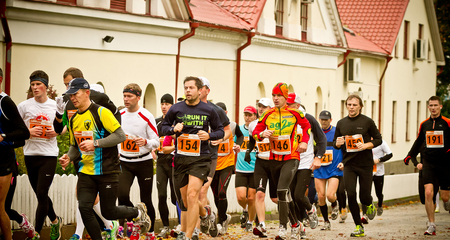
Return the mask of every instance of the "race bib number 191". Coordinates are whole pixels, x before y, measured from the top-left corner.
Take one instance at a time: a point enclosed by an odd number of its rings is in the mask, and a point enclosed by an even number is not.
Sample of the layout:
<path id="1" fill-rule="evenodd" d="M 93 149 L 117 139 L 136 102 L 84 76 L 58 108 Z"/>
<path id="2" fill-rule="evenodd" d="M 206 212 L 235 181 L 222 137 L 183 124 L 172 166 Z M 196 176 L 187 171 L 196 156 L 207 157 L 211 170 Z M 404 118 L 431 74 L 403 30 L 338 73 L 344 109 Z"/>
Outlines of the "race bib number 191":
<path id="1" fill-rule="evenodd" d="M 177 154 L 179 154 L 189 156 L 200 156 L 200 152 L 201 142 L 197 134 L 183 134 L 177 137 Z"/>
<path id="2" fill-rule="evenodd" d="M 444 146 L 444 141 L 443 137 L 444 133 L 443 131 L 426 131 L 426 138 L 427 148 L 443 148 Z"/>

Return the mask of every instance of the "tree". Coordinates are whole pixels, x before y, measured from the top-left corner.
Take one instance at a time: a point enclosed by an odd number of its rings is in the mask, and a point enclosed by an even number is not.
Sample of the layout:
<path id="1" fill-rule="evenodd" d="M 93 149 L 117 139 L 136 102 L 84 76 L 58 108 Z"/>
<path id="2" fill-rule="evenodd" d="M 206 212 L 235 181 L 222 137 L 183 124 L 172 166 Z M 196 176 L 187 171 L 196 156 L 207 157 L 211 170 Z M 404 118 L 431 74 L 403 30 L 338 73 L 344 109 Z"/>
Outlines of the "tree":
<path id="1" fill-rule="evenodd" d="M 441 74 L 437 77 L 436 94 L 444 100 L 442 112 L 442 115 L 446 116 L 450 116 L 450 93 L 449 95 L 450 87 L 450 25 L 450 1 L 446 0 L 435 0 L 436 15 L 439 27 L 440 35 L 444 53 L 445 59 L 445 65 Z"/>

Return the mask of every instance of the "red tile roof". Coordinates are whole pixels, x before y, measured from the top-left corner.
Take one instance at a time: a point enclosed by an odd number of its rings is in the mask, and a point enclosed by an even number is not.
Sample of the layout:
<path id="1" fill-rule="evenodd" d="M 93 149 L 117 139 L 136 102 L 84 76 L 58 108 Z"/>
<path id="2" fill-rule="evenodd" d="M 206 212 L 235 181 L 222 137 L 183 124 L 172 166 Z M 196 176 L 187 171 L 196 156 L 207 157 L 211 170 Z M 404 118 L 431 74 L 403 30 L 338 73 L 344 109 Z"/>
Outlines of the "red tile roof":
<path id="1" fill-rule="evenodd" d="M 210 0 L 215 3 L 219 6 L 223 8 L 244 20 L 250 24 L 252 28 L 256 28 L 258 22 L 262 12 L 265 5 L 266 0 Z"/>
<path id="2" fill-rule="evenodd" d="M 250 24 L 232 13 L 209 0 L 191 0 L 189 6 L 192 12 L 194 20 L 220 26 L 223 26 L 240 29 L 251 30 L 252 28 Z"/>
<path id="3" fill-rule="evenodd" d="M 390 54 L 382 48 L 357 33 L 352 34 L 346 31 L 345 34 L 347 41 L 349 50 L 350 49 L 356 49 L 366 51 L 375 52 L 385 54 Z"/>
<path id="4" fill-rule="evenodd" d="M 337 5 L 341 20 L 343 25 L 348 27 L 366 39 L 376 44 L 390 54 L 392 51 L 408 5 L 409 0 L 336 0 Z M 358 40 L 355 44 L 362 50 L 367 50 L 372 48 L 369 43 L 365 44 L 357 39 L 353 39 L 349 41 Z M 353 48 L 350 44 L 349 42 L 349 47 Z"/>

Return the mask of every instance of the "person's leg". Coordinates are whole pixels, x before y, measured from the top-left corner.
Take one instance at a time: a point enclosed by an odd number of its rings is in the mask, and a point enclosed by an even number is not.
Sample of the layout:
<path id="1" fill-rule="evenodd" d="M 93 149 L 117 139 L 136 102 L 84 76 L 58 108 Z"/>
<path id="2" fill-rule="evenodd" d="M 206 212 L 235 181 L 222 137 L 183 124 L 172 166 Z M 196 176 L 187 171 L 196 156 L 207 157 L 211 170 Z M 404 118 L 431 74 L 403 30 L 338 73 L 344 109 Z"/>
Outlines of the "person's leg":
<path id="1" fill-rule="evenodd" d="M 345 166 L 344 169 L 344 176 L 345 188 L 347 193 L 349 209 L 350 209 L 355 225 L 362 225 L 361 221 L 360 210 L 357 200 L 356 189 L 357 175 L 352 166 Z"/>
<path id="2" fill-rule="evenodd" d="M 264 228 L 265 226 L 265 197 L 267 185 L 268 176 L 270 175 L 270 172 L 268 164 L 270 162 L 267 160 L 263 160 L 259 158 L 257 158 L 255 163 L 254 176 L 254 183 L 256 187 L 255 204 L 255 208 L 256 214 L 261 225 L 262 224 Z"/>
<path id="3" fill-rule="evenodd" d="M 101 240 L 102 238 L 101 234 L 101 230 L 98 222 L 95 217 L 93 207 L 97 195 L 98 189 L 97 184 L 91 176 L 79 172 L 78 177 L 77 188 L 78 204 L 78 208 L 80 212 L 82 219 L 87 231 L 93 240 Z"/>
<path id="4" fill-rule="evenodd" d="M 151 198 L 152 194 L 153 182 L 153 160 L 146 160 L 148 161 L 138 162 L 136 165 L 134 171 L 137 177 L 140 190 L 140 198 L 143 203 L 145 203 L 147 209 L 147 213 L 152 223 L 149 232 L 153 233 L 155 224 L 156 216 L 154 207 Z"/>
<path id="5" fill-rule="evenodd" d="M 422 173 L 421 169 L 419 172 L 418 181 L 418 189 L 420 200 L 422 204 L 425 204 L 425 193 L 424 182 L 422 174 Z"/>
<path id="6" fill-rule="evenodd" d="M 377 205 L 379 206 L 377 207 L 382 207 L 383 203 L 383 192 L 384 179 L 384 175 L 380 176 L 373 176 L 373 180 L 376 194 L 378 201 Z"/>
<path id="7" fill-rule="evenodd" d="M 169 177 L 162 164 L 157 164 L 156 171 L 156 182 L 158 194 L 158 208 L 163 226 L 168 227 L 169 225 L 169 212 L 167 202 L 167 185 L 169 178 Z"/>
<path id="8" fill-rule="evenodd" d="M 360 188 L 359 195 L 361 204 L 363 204 L 369 206 L 374 203 L 371 194 L 372 185 L 373 177 L 373 173 L 372 175 L 373 170 L 372 166 L 368 166 L 370 167 L 361 167 L 357 168 L 357 174 L 359 178 L 359 182 Z"/>
<path id="9" fill-rule="evenodd" d="M 11 226 L 10 219 L 7 214 L 5 210 L 5 202 L 11 183 L 11 181 L 12 173 L 9 174 L 4 176 L 0 176 L 0 227 L 2 231 L 3 235 L 3 239 L 7 240 L 11 240 L 12 239 Z"/>
<path id="10" fill-rule="evenodd" d="M 248 184 L 248 178 L 245 173 L 236 172 L 235 177 L 235 187 L 236 195 L 238 203 L 244 210 L 248 208 L 247 192 Z"/>
<path id="11" fill-rule="evenodd" d="M 250 174 L 248 174 L 248 187 L 249 185 L 247 192 L 247 202 L 249 217 L 249 223 L 253 223 L 254 219 L 255 221 L 256 211 L 255 204 L 256 192 L 256 188 L 254 184 L 254 174 L 252 173 Z"/>
<path id="12" fill-rule="evenodd" d="M 134 180 L 135 176 L 131 170 L 131 164 L 135 164 L 133 163 L 121 161 L 121 166 L 122 172 L 119 176 L 118 193 L 118 201 L 119 205 L 123 205 L 133 207 L 133 204 L 130 199 L 130 190 Z M 128 219 L 128 221 L 130 220 L 132 219 Z"/>
<path id="13" fill-rule="evenodd" d="M 344 178 L 345 177 L 342 176 L 338 177 L 339 183 L 339 185 L 337 191 L 337 197 L 339 205 L 340 210 L 345 209 L 347 206 L 347 198 L 345 188 Z"/>
<path id="14" fill-rule="evenodd" d="M 326 185 L 327 179 L 321 179 L 315 178 L 315 182 L 316 190 L 318 194 L 318 203 L 321 210 L 322 216 L 323 214 L 324 221 L 329 221 L 328 216 L 328 211 L 326 203 Z"/>
<path id="15" fill-rule="evenodd" d="M 292 201 L 292 197 L 289 189 L 293 178 L 297 171 L 298 167 L 299 161 L 295 159 L 283 161 L 282 165 L 283 164 L 278 172 L 278 176 L 277 193 L 280 216 L 280 224 L 286 228 L 287 222 L 284 221 L 285 218 L 282 216 L 288 216 L 291 223 L 291 225 L 296 225 L 298 221 L 297 217 L 295 213 L 295 206 Z M 275 178 L 277 174 L 276 173 L 271 175 Z"/>
<path id="16" fill-rule="evenodd" d="M 219 208 L 219 195 L 218 197 L 219 191 L 219 186 L 221 170 L 217 170 L 219 171 L 215 171 L 215 173 L 212 179 L 210 186 L 213 193 L 214 198 L 214 202 L 217 208 Z M 200 204 L 199 208 L 201 209 L 203 208 Z"/>
<path id="17" fill-rule="evenodd" d="M 15 221 L 19 224 L 21 224 L 23 220 L 23 218 L 18 212 L 11 208 L 14 195 L 17 183 L 17 177 L 12 177 L 11 182 L 11 184 L 6 197 L 5 202 L 5 210 L 11 220 Z"/>
<path id="18" fill-rule="evenodd" d="M 197 177 L 190 175 L 189 176 L 189 180 L 187 188 L 186 200 L 187 206 L 187 215 L 186 219 L 187 223 L 186 233 L 186 237 L 191 238 L 195 227 L 198 220 L 199 212 L 199 200 L 198 202 L 200 190 L 201 189 L 204 182 L 205 181 Z"/>
<path id="19" fill-rule="evenodd" d="M 229 184 L 233 171 L 234 166 L 230 166 L 220 171 L 219 180 L 217 191 L 218 199 L 218 204 L 216 205 L 218 209 L 219 222 L 222 223 L 226 221 L 227 219 L 227 214 L 226 214 L 228 206 L 227 195 L 227 191 Z"/>
<path id="20" fill-rule="evenodd" d="M 428 183 L 424 185 L 425 197 L 425 208 L 427 213 L 428 219 L 428 220 L 430 223 L 434 223 L 435 222 L 434 215 L 434 209 L 435 211 L 433 200 L 434 191 L 434 187 L 433 184 L 429 183 Z"/>

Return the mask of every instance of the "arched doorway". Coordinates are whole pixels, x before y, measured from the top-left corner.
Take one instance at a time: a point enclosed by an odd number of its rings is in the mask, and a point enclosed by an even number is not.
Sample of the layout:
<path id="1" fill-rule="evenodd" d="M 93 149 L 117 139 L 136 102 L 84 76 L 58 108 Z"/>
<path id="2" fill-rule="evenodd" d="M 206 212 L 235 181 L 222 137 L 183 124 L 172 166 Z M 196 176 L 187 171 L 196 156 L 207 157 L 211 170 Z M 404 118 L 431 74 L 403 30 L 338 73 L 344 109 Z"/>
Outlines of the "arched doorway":
<path id="1" fill-rule="evenodd" d="M 315 118 L 318 119 L 318 117 L 321 111 L 322 111 L 323 105 L 323 100 L 322 91 L 320 87 L 317 87 L 316 91 L 317 99 L 315 105 Z"/>
<path id="2" fill-rule="evenodd" d="M 154 84 L 148 84 L 145 90 L 145 92 L 143 102 L 143 106 L 151 113 L 155 116 L 157 115 L 156 112 L 156 105 L 157 105 L 155 89 L 153 85 Z"/>
<path id="3" fill-rule="evenodd" d="M 261 82 L 259 82 L 257 91 L 256 96 L 255 104 L 257 105 L 257 104 L 259 100 L 259 99 L 264 98 L 266 97 L 264 84 Z"/>
<path id="4" fill-rule="evenodd" d="M 289 93 L 295 93 L 294 88 L 291 83 L 288 87 Z"/>

